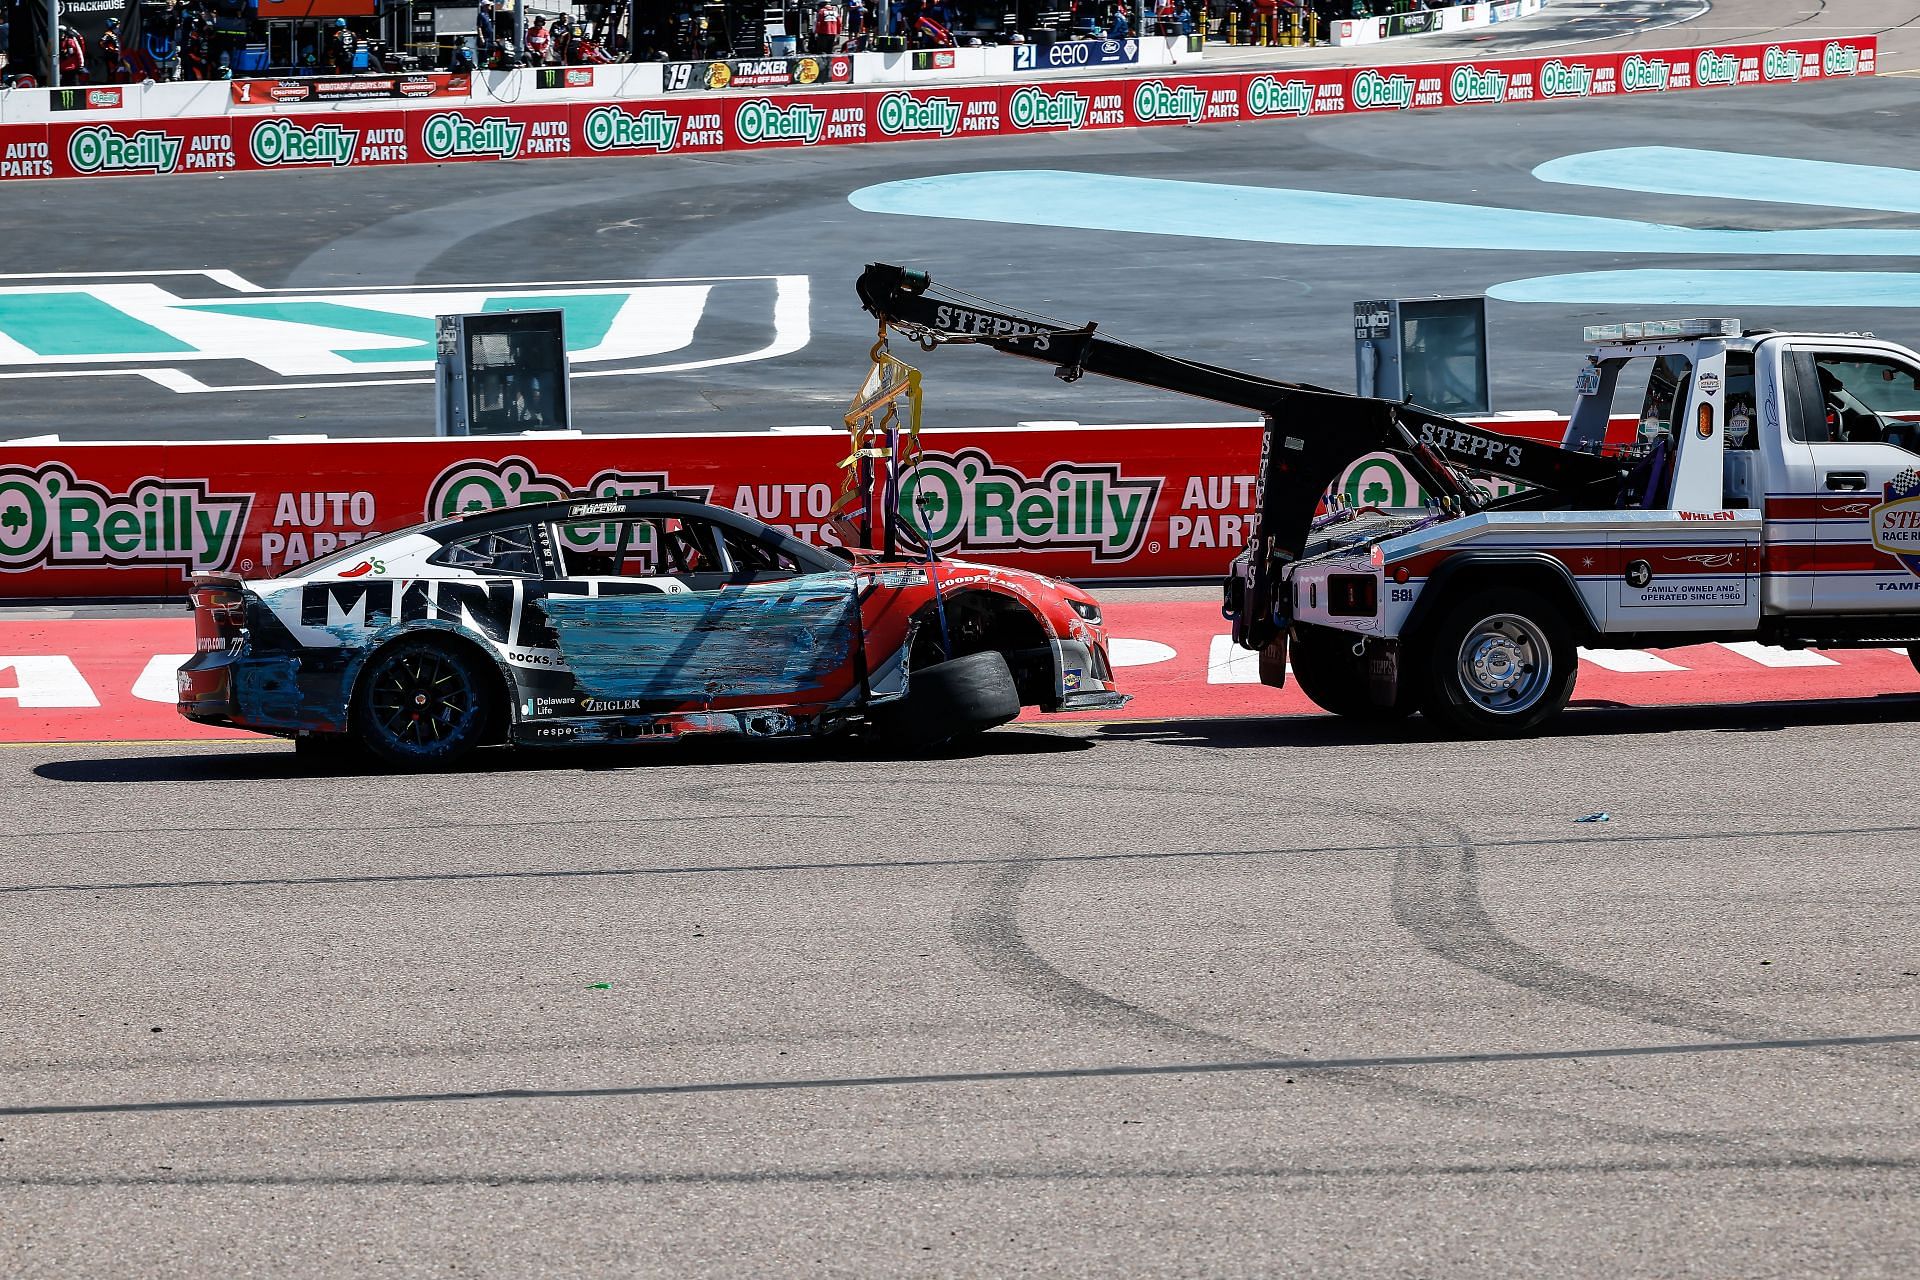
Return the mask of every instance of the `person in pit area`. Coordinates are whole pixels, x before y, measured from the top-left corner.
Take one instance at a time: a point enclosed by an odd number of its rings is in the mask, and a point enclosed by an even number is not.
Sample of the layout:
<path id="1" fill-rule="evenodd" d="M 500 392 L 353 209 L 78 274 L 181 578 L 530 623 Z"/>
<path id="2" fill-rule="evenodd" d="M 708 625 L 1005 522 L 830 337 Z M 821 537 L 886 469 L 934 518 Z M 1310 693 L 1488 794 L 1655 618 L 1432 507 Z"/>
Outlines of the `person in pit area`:
<path id="1" fill-rule="evenodd" d="M 548 62 L 551 48 L 551 37 L 544 16 L 536 16 L 525 34 L 524 43 L 524 52 L 531 65 L 543 65 Z"/>
<path id="2" fill-rule="evenodd" d="M 85 82 L 88 78 L 86 70 L 86 52 L 83 40 L 73 28 L 63 25 L 60 29 L 58 52 L 60 83 L 64 85 L 75 85 Z"/>
<path id="3" fill-rule="evenodd" d="M 353 74 L 358 42 L 344 17 L 335 18 L 333 28 L 328 34 L 324 59 L 324 68 L 328 74 L 344 76 Z"/>

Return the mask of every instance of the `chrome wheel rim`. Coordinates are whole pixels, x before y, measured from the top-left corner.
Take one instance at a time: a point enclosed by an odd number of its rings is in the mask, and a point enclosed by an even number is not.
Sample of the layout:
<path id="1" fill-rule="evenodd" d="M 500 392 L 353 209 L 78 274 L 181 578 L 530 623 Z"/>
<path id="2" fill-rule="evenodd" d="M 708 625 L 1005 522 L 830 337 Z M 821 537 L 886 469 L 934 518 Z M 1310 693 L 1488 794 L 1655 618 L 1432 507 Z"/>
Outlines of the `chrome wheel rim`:
<path id="1" fill-rule="evenodd" d="M 1539 703 L 1546 693 L 1552 676 L 1553 659 L 1545 633 L 1530 619 L 1520 615 L 1502 614 L 1486 617 L 1467 630 L 1457 656 L 1457 681 L 1465 697 L 1483 712 L 1505 716 L 1523 713 Z"/>
<path id="2" fill-rule="evenodd" d="M 372 679 L 369 691 L 369 705 L 376 728 L 397 747 L 409 752 L 425 752 L 459 734 L 469 720 L 475 705 L 474 693 L 462 668 L 441 654 L 418 652 L 400 655 L 383 663 Z"/>

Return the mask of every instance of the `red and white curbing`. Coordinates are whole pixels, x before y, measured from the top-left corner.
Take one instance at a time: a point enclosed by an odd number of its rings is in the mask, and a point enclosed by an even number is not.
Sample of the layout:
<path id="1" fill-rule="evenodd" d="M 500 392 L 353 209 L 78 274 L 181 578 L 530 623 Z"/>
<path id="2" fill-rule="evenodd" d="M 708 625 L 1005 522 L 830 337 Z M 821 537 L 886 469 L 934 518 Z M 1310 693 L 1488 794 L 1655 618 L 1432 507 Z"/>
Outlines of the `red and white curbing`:
<path id="1" fill-rule="evenodd" d="M 194 648 L 192 620 L 184 617 L 0 623 L 0 743 L 220 739 L 260 740 L 254 735 L 189 723 L 174 711 L 174 672 Z M 1586 650 L 1575 702 L 1638 706 L 1866 698 L 1920 693 L 1920 674 L 1902 650 L 1791 651 L 1744 643 L 1702 645 L 1650 654 L 1632 650 Z M 1121 687 L 1135 697 L 1123 713 L 1083 713 L 1070 719 L 1113 720 L 1207 719 L 1320 714 L 1295 687 L 1274 691 L 1259 684 L 1256 655 L 1234 647 L 1222 628 L 1217 606 L 1207 602 L 1117 603 L 1106 608 Z"/>

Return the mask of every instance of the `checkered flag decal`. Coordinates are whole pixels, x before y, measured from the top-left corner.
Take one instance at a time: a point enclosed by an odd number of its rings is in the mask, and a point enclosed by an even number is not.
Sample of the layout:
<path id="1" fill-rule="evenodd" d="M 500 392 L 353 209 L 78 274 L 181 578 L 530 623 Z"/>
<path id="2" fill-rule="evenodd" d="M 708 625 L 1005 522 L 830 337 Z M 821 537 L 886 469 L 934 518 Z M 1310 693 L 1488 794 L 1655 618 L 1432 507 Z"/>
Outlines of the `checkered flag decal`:
<path id="1" fill-rule="evenodd" d="M 1920 472 L 1910 467 L 1892 478 L 1887 485 L 1887 494 L 1890 501 L 1909 497 L 1920 491 Z"/>

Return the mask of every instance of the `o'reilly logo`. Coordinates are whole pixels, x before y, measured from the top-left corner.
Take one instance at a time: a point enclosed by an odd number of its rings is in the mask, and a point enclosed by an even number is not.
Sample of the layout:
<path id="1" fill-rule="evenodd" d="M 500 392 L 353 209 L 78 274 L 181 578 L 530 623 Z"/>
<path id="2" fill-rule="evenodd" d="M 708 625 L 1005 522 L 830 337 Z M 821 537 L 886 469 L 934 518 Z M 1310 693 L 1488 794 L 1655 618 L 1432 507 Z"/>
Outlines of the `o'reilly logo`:
<path id="1" fill-rule="evenodd" d="M 469 158 L 512 158 L 517 155 L 526 126 L 502 117 L 489 117 L 476 121 L 462 115 L 448 112 L 431 115 L 422 127 L 422 146 L 432 159 Z"/>
<path id="2" fill-rule="evenodd" d="M 1282 83 L 1269 74 L 1254 78 L 1248 85 L 1246 95 L 1247 110 L 1255 116 L 1285 115 L 1302 117 L 1311 115 L 1315 93 L 1313 86 L 1302 80 L 1295 79 Z"/>
<path id="3" fill-rule="evenodd" d="M 1147 80 L 1137 87 L 1134 97 L 1134 110 L 1136 118 L 1145 123 L 1177 120 L 1195 123 L 1202 117 L 1205 107 L 1205 94 L 1197 87 L 1184 85 L 1171 88 L 1159 80 Z"/>
<path id="4" fill-rule="evenodd" d="M 1099 563 L 1131 560 L 1143 546 L 1164 478 L 1126 477 L 1117 465 L 1057 462 L 1036 478 L 997 464 L 982 450 L 968 447 L 953 454 L 926 453 L 902 489 L 901 509 L 942 551 L 1085 550 Z"/>
<path id="5" fill-rule="evenodd" d="M 1764 53 L 1762 64 L 1763 78 L 1768 81 L 1799 81 L 1802 71 L 1802 59 L 1798 53 L 1771 45 Z"/>
<path id="6" fill-rule="evenodd" d="M 97 125 L 81 128 L 72 134 L 68 142 L 68 157 L 73 169 L 84 174 L 123 172 L 175 172 L 185 141 L 156 130 L 144 130 L 126 134 L 111 126 Z"/>
<path id="7" fill-rule="evenodd" d="M 1712 50 L 1701 51 L 1696 60 L 1696 83 L 1700 85 L 1726 86 L 1736 84 L 1739 73 L 1739 58 L 1725 55 Z"/>
<path id="8" fill-rule="evenodd" d="M 1353 81 L 1352 100 L 1355 107 L 1362 110 L 1388 108 L 1405 109 L 1411 107 L 1414 91 L 1414 82 L 1409 76 L 1398 74 L 1389 77 L 1369 68 L 1357 75 Z"/>
<path id="9" fill-rule="evenodd" d="M 251 509 L 252 495 L 214 494 L 206 482 L 141 477 L 123 494 L 78 478 L 65 464 L 49 463 L 35 468 L 0 466 L 0 571 L 18 571 L 42 566 L 67 567 L 173 565 L 192 571 L 218 570 L 230 566 Z"/>
<path id="10" fill-rule="evenodd" d="M 1838 75 L 1854 75 L 1859 72 L 1861 59 L 1859 49 L 1853 46 L 1833 42 L 1826 45 L 1823 52 L 1822 64 L 1823 74 L 1831 76 Z"/>
<path id="11" fill-rule="evenodd" d="M 1464 64 L 1454 69 L 1449 86 L 1451 101 L 1457 104 L 1478 103 L 1497 103 L 1505 101 L 1510 77 L 1505 73 L 1495 70 L 1485 70 Z"/>
<path id="12" fill-rule="evenodd" d="M 327 122 L 306 129 L 289 119 L 268 119 L 256 125 L 249 136 L 249 150 L 255 162 L 267 166 L 296 165 L 328 165 L 341 168 L 352 163 L 360 132 Z"/>
<path id="13" fill-rule="evenodd" d="M 927 134 L 950 136 L 956 131 L 961 113 L 960 104 L 942 95 L 922 99 L 908 93 L 898 92 L 883 96 L 878 106 L 877 119 L 882 132 L 890 135 Z"/>
<path id="14" fill-rule="evenodd" d="M 1583 64 L 1568 64 L 1556 59 L 1543 64 L 1540 75 L 1542 95 L 1548 98 L 1575 97 L 1587 97 L 1591 95 L 1595 74 L 1593 69 Z"/>
<path id="15" fill-rule="evenodd" d="M 811 145 L 818 142 L 825 122 L 825 112 L 802 102 L 783 108 L 766 99 L 758 99 L 741 104 L 735 115 L 735 132 L 742 142 L 750 144 L 772 141 L 796 141 Z"/>
<path id="16" fill-rule="evenodd" d="M 587 147 L 596 151 L 633 150 L 670 151 L 677 140 L 680 122 L 678 117 L 657 111 L 644 111 L 636 115 L 617 106 L 608 105 L 591 110 L 585 118 L 583 131 Z"/>
<path id="17" fill-rule="evenodd" d="M 1671 67 L 1664 59 L 1646 59 L 1636 54 L 1625 59 L 1622 65 L 1621 76 L 1622 89 L 1626 92 L 1664 92 L 1669 86 Z"/>
<path id="18" fill-rule="evenodd" d="M 1080 128 L 1084 125 L 1090 101 L 1086 96 L 1068 91 L 1050 93 L 1036 86 L 1025 86 L 1015 91 L 1009 99 L 1009 118 L 1014 128 L 1023 129 L 1053 127 Z"/>

